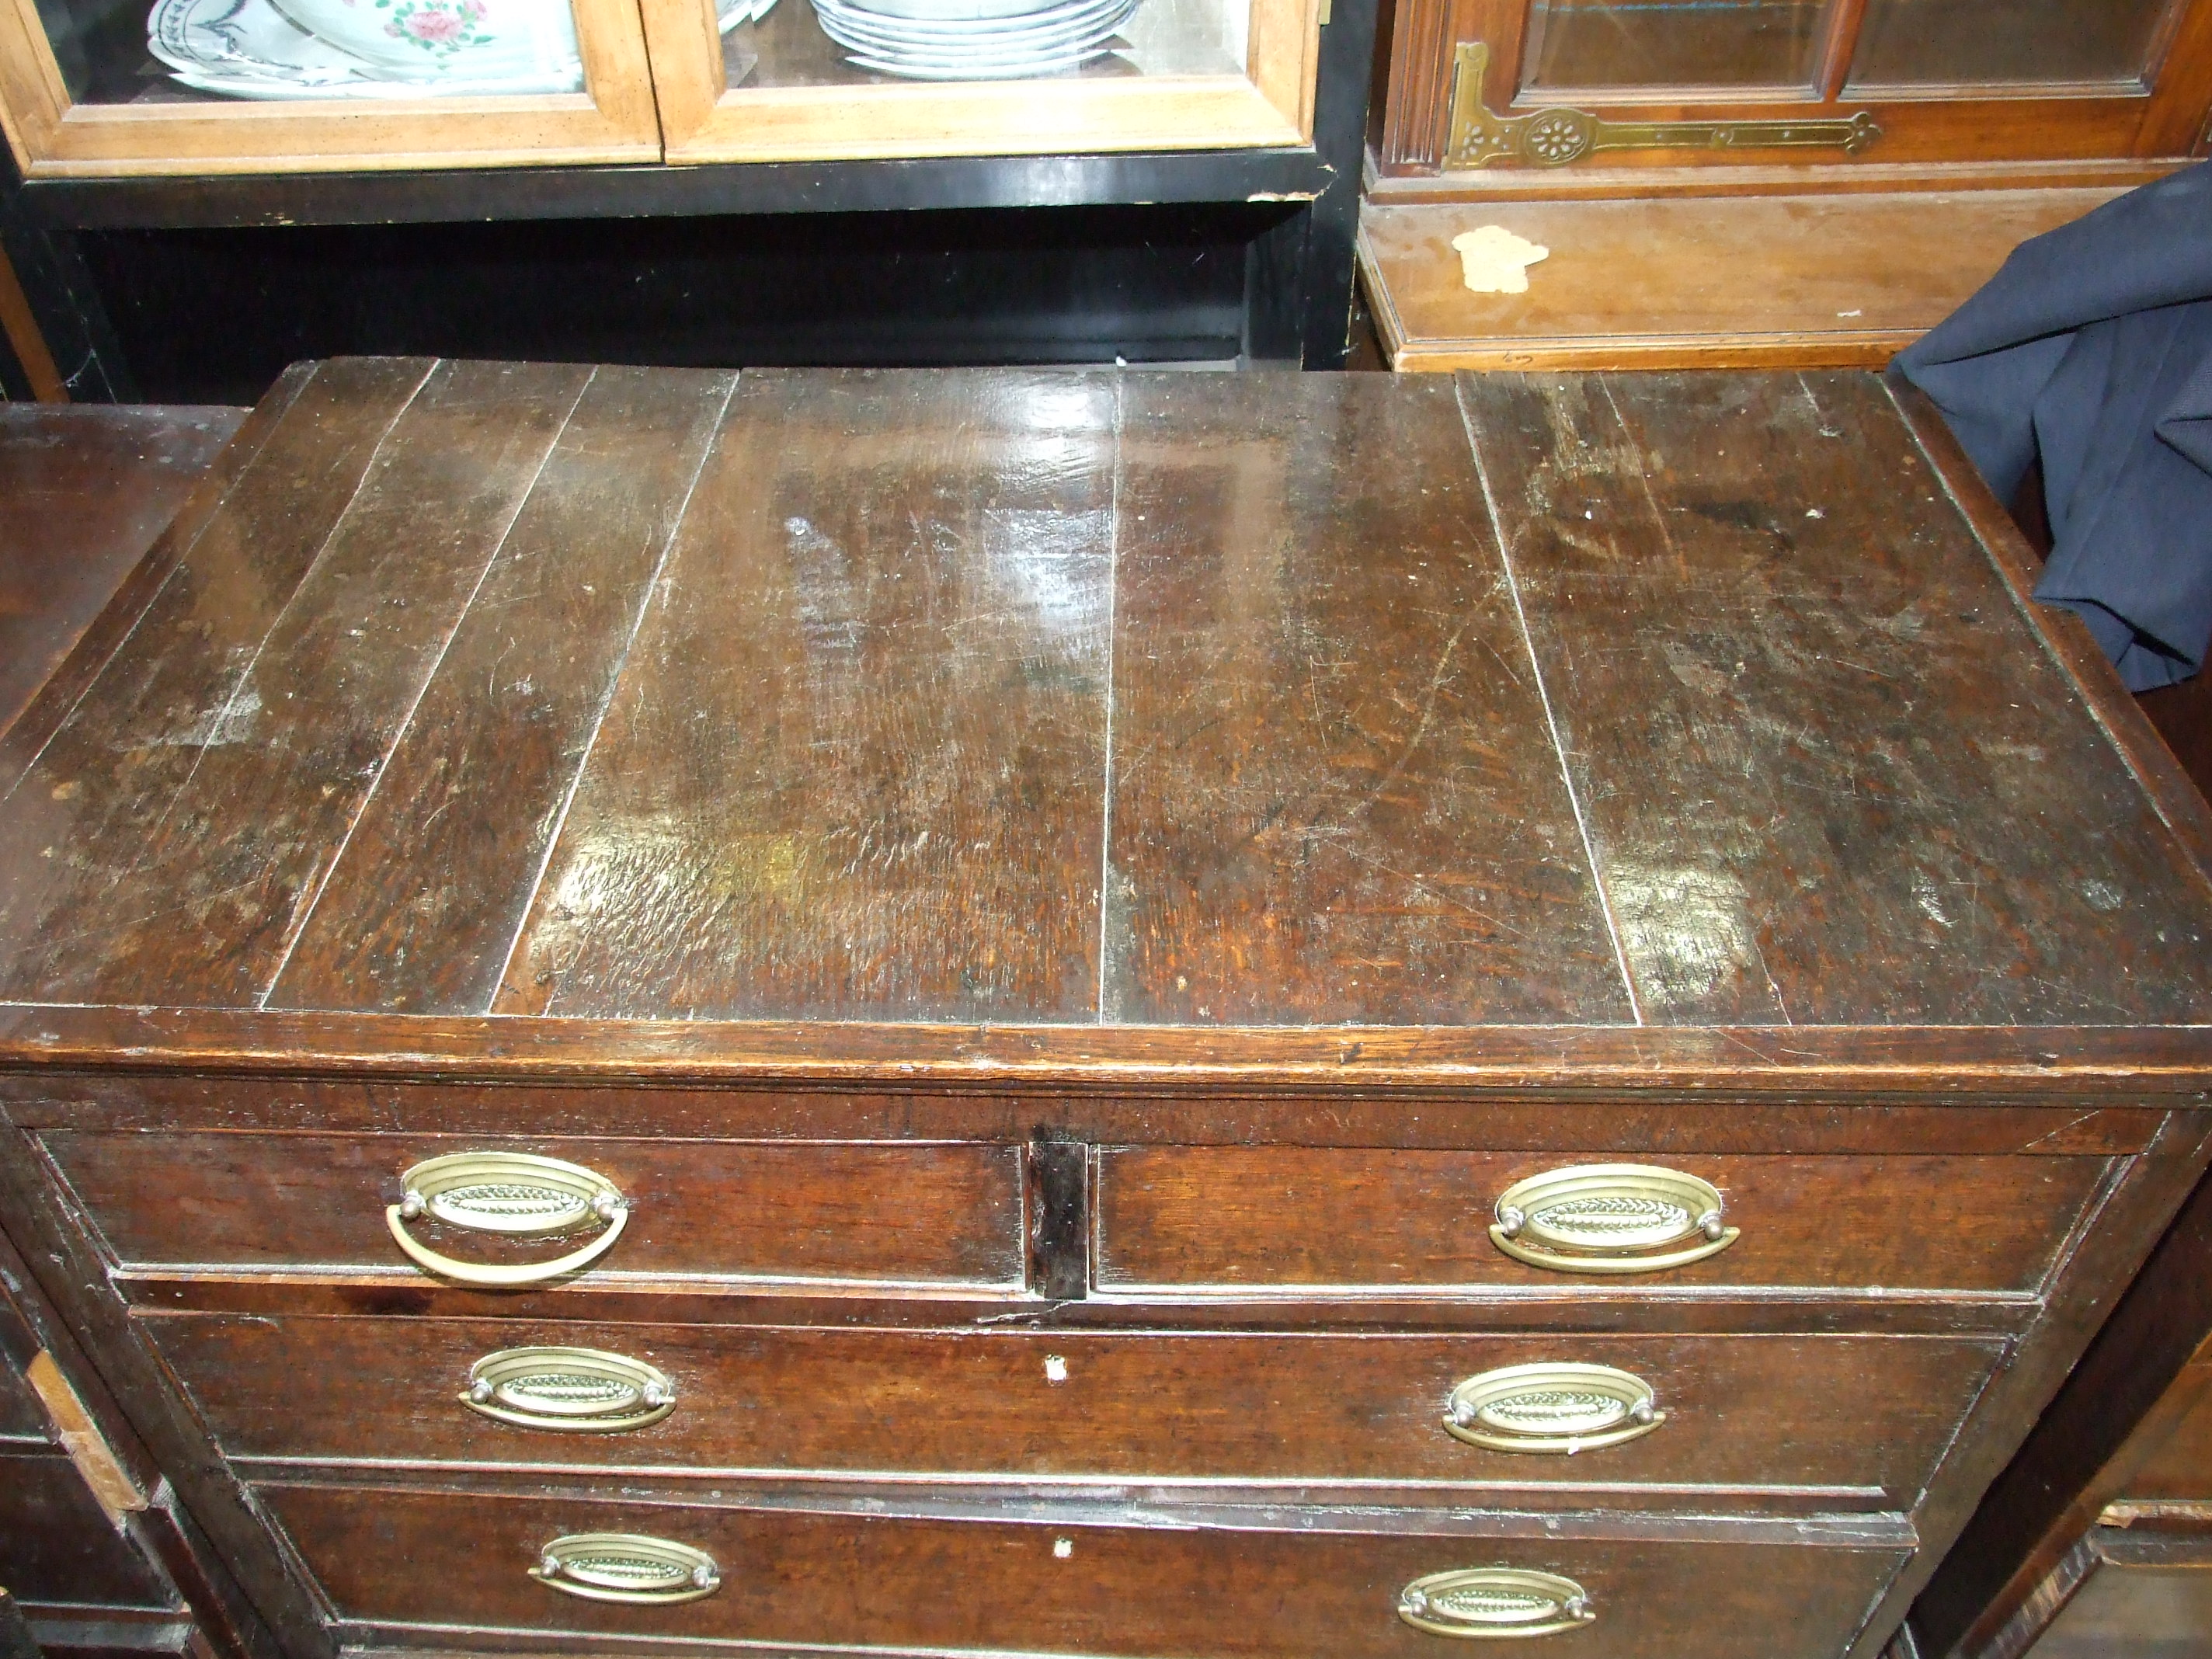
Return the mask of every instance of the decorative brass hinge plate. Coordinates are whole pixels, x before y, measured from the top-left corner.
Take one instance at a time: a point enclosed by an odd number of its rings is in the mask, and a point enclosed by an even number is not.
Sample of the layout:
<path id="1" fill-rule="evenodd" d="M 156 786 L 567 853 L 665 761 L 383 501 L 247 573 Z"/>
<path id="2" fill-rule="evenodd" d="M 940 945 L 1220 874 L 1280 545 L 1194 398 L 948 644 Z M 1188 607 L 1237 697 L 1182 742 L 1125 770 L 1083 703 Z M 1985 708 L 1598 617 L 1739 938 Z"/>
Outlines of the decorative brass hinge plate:
<path id="1" fill-rule="evenodd" d="M 1457 46 L 1445 169 L 1467 169 L 1506 161 L 1545 167 L 1565 166 L 1604 150 L 1688 148 L 1734 150 L 1778 148 L 1832 148 L 1856 155 L 1883 135 L 1872 113 L 1862 111 L 1848 118 L 1801 120 L 1616 123 L 1571 107 L 1557 106 L 1510 117 L 1496 116 L 1483 102 L 1483 85 L 1490 55 L 1486 42 L 1462 42 Z"/>

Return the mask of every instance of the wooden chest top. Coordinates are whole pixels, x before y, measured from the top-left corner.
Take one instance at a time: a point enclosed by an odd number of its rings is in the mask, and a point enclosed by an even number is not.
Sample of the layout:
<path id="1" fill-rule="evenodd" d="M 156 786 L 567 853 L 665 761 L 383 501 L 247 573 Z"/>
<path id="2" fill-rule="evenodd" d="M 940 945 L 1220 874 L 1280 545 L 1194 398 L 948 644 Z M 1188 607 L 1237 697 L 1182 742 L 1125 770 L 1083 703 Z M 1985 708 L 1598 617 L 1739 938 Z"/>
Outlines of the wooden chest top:
<path id="1" fill-rule="evenodd" d="M 2066 620 L 2028 609 L 2009 532 L 1936 428 L 1864 374 L 1392 377 L 1038 372 L 756 374 L 354 359 L 298 368 L 276 387 L 135 581 L 0 749 L 0 1060 L 645 1071 L 1397 1079 L 1737 1078 L 1884 1089 L 1907 1077 L 2201 1090 L 2212 1077 L 2212 895 L 2206 813 Z"/>

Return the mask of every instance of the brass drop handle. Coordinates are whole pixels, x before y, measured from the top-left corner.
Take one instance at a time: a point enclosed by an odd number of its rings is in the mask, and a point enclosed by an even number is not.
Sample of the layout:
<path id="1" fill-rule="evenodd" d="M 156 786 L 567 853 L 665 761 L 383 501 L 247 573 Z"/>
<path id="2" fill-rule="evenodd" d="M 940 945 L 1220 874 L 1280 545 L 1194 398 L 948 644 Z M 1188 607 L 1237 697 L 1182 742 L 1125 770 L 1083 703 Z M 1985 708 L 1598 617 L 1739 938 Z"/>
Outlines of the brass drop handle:
<path id="1" fill-rule="evenodd" d="M 552 1281 L 586 1267 L 610 1250 L 626 1225 L 628 1206 L 611 1182 L 582 1166 L 532 1153 L 471 1152 L 447 1155 L 416 1164 L 403 1176 L 404 1199 L 385 1209 L 388 1231 L 402 1251 L 423 1271 L 458 1283 L 487 1288 L 514 1288 Z M 530 1237 L 564 1231 L 597 1218 L 605 1229 L 580 1249 L 548 1261 L 505 1266 L 471 1264 L 444 1256 L 414 1240 L 405 1224 L 427 1214 L 454 1226 L 509 1236 Z"/>
<path id="2" fill-rule="evenodd" d="M 1489 1236 L 1501 1251 L 1528 1265 L 1553 1271 L 1609 1275 L 1646 1273 L 1688 1265 L 1726 1249 L 1741 1234 L 1723 1220 L 1722 1195 L 1709 1182 L 1657 1165 L 1591 1164 L 1554 1170 L 1517 1182 L 1498 1198 Z"/>
<path id="3" fill-rule="evenodd" d="M 1510 1568 L 1485 1568 L 1439 1572 L 1416 1580 L 1401 1591 L 1397 1611 L 1403 1622 L 1428 1634 L 1463 1638 L 1522 1638 L 1543 1637 L 1581 1628 L 1598 1617 L 1586 1590 L 1572 1580 L 1553 1574 Z"/>
<path id="4" fill-rule="evenodd" d="M 672 1605 L 697 1600 L 714 1593 L 721 1585 L 720 1569 L 710 1555 L 690 1547 L 645 1535 L 602 1533 L 560 1536 L 542 1547 L 538 1563 L 529 1570 L 529 1576 L 547 1587 L 580 1599 L 630 1605 Z"/>
<path id="5" fill-rule="evenodd" d="M 1627 1443 L 1655 1431 L 1667 1420 L 1650 1385 L 1634 1374 L 1612 1367 L 1579 1363 L 1536 1363 L 1499 1368 L 1462 1381 L 1451 1391 L 1443 1426 L 1455 1438 L 1486 1449 L 1522 1454 L 1571 1455 Z"/>
<path id="6" fill-rule="evenodd" d="M 536 1346 L 504 1350 L 483 1356 L 473 1364 L 459 1402 L 478 1414 L 513 1426 L 558 1432 L 623 1432 L 647 1427 L 665 1419 L 675 1408 L 675 1388 L 668 1377 L 653 1365 L 611 1352 L 568 1346 Z"/>

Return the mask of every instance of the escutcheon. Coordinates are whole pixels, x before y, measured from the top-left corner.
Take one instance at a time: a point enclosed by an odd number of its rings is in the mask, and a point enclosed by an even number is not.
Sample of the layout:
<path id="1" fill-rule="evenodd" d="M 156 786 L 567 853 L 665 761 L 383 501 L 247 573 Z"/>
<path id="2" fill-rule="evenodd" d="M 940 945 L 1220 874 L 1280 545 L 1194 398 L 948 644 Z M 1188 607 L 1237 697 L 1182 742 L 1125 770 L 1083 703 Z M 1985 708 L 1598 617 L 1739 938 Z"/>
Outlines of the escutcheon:
<path id="1" fill-rule="evenodd" d="M 631 1605 L 671 1605 L 695 1601 L 714 1593 L 721 1585 L 719 1567 L 709 1555 L 687 1546 L 644 1535 L 601 1533 L 562 1536 L 543 1546 L 539 1563 L 530 1570 L 530 1576 L 548 1587 L 582 1599 Z"/>
<path id="2" fill-rule="evenodd" d="M 1499 1368 L 1461 1382 L 1449 1395 L 1443 1426 L 1457 1439 L 1479 1447 L 1504 1452 L 1565 1455 L 1622 1444 L 1650 1433 L 1667 1420 L 1649 1383 L 1631 1373 L 1611 1367 L 1582 1363 L 1536 1363 Z"/>
<path id="3" fill-rule="evenodd" d="M 646 1427 L 665 1418 L 674 1408 L 675 1391 L 671 1381 L 653 1366 L 617 1354 L 576 1347 L 542 1346 L 505 1350 L 484 1356 L 473 1364 L 460 1402 L 485 1417 L 515 1426 L 562 1432 L 619 1432 Z"/>
<path id="4" fill-rule="evenodd" d="M 404 1199 L 386 1209 L 388 1231 L 403 1252 L 419 1267 L 442 1278 L 478 1287 L 507 1288 L 546 1283 L 586 1267 L 609 1250 L 625 1226 L 628 1208 L 614 1184 L 591 1170 L 548 1157 L 511 1152 L 464 1152 L 434 1158 L 410 1168 L 403 1176 Z M 512 1237 L 536 1237 L 562 1232 L 594 1221 L 605 1224 L 604 1231 L 581 1249 L 545 1262 L 495 1267 L 461 1262 L 431 1250 L 410 1237 L 406 1224 L 427 1215 L 456 1227 Z"/>
<path id="5" fill-rule="evenodd" d="M 1686 1265 L 1723 1250 L 1739 1237 L 1739 1230 L 1724 1224 L 1719 1191 L 1698 1177 L 1657 1166 L 1634 1164 L 1591 1164 L 1553 1170 L 1516 1183 L 1498 1198 L 1489 1237 L 1503 1252 L 1527 1264 L 1550 1270 L 1592 1274 L 1644 1273 Z"/>
<path id="6" fill-rule="evenodd" d="M 1552 1635 L 1583 1627 L 1598 1617 L 1588 1595 L 1575 1581 L 1553 1574 L 1511 1568 L 1482 1568 L 1439 1572 L 1414 1581 L 1402 1590 L 1397 1611 L 1404 1622 L 1429 1634 L 1464 1638 L 1528 1638 Z"/>

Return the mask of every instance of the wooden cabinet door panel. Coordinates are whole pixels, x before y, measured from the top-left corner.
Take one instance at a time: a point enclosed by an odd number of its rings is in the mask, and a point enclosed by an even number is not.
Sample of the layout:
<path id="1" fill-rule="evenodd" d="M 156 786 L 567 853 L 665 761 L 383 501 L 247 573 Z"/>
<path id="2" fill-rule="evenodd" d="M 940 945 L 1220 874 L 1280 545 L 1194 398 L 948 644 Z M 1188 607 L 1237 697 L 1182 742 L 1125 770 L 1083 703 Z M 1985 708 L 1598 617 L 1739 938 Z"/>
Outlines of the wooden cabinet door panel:
<path id="1" fill-rule="evenodd" d="M 1613 0 L 1407 0 L 1395 17 L 1378 159 L 1386 175 L 1434 171 L 1567 170 L 1584 164 L 1674 170 L 1759 163 L 1865 165 L 2181 157 L 2197 151 L 2212 91 L 2212 6 L 2204 0 L 2014 0 L 2002 5 L 1965 7 L 1923 0 L 1741 0 L 1620 4 Z M 1479 101 L 1491 134 L 1478 145 L 1468 139 Z"/>

